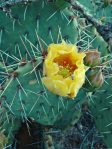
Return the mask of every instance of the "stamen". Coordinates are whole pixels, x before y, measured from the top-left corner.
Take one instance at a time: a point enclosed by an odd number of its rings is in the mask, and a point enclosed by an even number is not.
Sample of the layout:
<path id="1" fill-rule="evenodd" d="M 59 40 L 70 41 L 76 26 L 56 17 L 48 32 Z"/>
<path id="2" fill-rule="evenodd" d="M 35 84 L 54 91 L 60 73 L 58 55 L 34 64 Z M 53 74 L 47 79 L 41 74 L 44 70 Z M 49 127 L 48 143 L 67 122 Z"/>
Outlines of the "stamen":
<path id="1" fill-rule="evenodd" d="M 59 68 L 59 70 L 58 74 L 64 77 L 64 78 L 68 77 L 72 75 L 74 71 L 77 67 L 76 65 L 72 63 L 71 59 L 67 56 L 59 56 L 61 57 L 56 57 L 58 58 L 54 59 L 54 62 L 58 64 Z"/>

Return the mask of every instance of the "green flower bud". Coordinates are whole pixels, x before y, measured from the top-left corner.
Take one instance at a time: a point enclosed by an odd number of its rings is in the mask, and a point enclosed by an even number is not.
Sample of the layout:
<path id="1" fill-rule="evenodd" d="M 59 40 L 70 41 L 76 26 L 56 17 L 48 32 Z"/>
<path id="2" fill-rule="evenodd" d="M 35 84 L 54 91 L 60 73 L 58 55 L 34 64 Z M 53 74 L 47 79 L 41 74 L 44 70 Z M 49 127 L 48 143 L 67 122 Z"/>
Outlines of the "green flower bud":
<path id="1" fill-rule="evenodd" d="M 100 64 L 100 53 L 96 50 L 92 50 L 94 51 L 88 51 L 84 54 L 86 54 L 86 56 L 84 60 L 85 65 L 92 67 L 96 66 Z"/>

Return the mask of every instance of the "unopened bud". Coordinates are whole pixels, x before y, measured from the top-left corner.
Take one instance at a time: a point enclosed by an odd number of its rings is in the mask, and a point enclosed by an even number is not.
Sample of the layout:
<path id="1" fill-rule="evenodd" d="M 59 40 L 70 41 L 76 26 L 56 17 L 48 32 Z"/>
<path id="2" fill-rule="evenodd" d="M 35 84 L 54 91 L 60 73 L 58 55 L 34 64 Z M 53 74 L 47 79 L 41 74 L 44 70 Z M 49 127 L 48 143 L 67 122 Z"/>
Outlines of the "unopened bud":
<path id="1" fill-rule="evenodd" d="M 88 75 L 88 80 L 89 80 L 92 87 L 95 88 L 99 88 L 103 85 L 104 81 L 104 77 L 101 70 L 99 69 L 93 69 L 92 71 L 91 69 Z"/>
<path id="2" fill-rule="evenodd" d="M 85 65 L 92 67 L 96 66 L 100 64 L 100 53 L 96 50 L 92 50 L 94 51 L 88 51 L 84 54 L 86 54 L 85 60 L 84 58 Z"/>

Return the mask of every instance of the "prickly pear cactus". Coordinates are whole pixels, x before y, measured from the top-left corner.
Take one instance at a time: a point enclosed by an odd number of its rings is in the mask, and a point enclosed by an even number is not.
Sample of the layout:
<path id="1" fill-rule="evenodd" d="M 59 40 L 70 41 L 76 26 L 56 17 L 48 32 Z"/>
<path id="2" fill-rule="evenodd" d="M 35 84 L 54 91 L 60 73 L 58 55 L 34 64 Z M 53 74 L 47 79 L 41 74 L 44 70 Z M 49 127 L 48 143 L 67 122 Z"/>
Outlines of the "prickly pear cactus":
<path id="1" fill-rule="evenodd" d="M 88 40 L 88 44 L 89 48 L 93 47 L 94 48 L 98 49 L 101 53 L 101 58 L 102 64 L 100 64 L 100 67 L 103 71 L 103 73 L 105 81 L 104 85 L 102 86 L 102 74 L 99 72 L 94 76 L 93 71 L 95 74 L 95 72 L 98 67 L 94 68 L 94 71 L 93 69 L 88 71 L 89 74 L 90 72 L 90 77 L 87 73 L 88 80 L 91 82 L 88 82 L 88 86 L 89 87 L 85 86 L 90 89 L 88 93 L 88 95 L 90 99 L 89 104 L 91 113 L 93 116 L 95 120 L 96 125 L 104 141 L 108 148 L 112 148 L 112 144 L 111 137 L 112 139 L 111 132 L 111 124 L 112 120 L 111 115 L 111 100 L 112 98 L 111 93 L 112 95 L 111 84 L 112 80 L 111 79 L 111 50 L 112 48 L 111 43 L 108 44 L 101 36 L 98 32 L 97 27 L 94 26 L 96 25 L 90 24 L 87 18 L 81 19 L 79 17 L 79 24 L 84 27 L 85 26 L 87 26 L 87 24 L 84 24 L 84 20 L 88 21 L 88 25 L 90 25 L 90 27 L 88 28 L 90 32 L 82 28 L 82 31 L 87 33 L 88 36 L 90 35 L 90 38 L 88 37 L 84 41 L 80 41 L 82 42 L 81 44 Z M 98 19 L 104 26 L 106 23 L 107 27 L 106 30 L 107 32 L 110 24 L 110 26 L 112 25 L 112 21 L 109 19 L 111 16 L 111 2 L 110 5 L 105 5 L 105 1 L 103 1 L 101 2 L 100 0 L 96 1 L 84 1 L 80 0 L 80 3 L 84 5 L 82 6 L 87 9 L 88 12 Z M 93 91 L 94 85 L 97 86 L 102 87 L 102 88 L 98 90 L 98 89 Z M 89 40 L 92 36 L 94 36 L 92 43 Z M 111 30 L 110 32 L 110 38 L 111 36 Z M 105 35 L 103 36 L 107 36 L 105 31 Z M 86 7 L 85 4 L 85 3 L 87 3 Z M 110 44 L 110 48 L 109 49 L 109 44 Z M 98 74 L 99 73 L 100 73 L 99 77 Z M 84 32 L 83 35 L 85 34 Z M 109 21 L 109 25 L 108 23 Z M 92 81 L 91 79 L 92 77 Z"/>
<path id="2" fill-rule="evenodd" d="M 0 107 L 0 131 L 2 135 L 0 135 L 0 141 L 1 141 L 0 144 L 0 145 L 4 145 L 3 146 L 7 144 L 7 143 L 10 144 L 13 142 L 14 138 L 14 136 L 17 132 L 21 125 L 21 120 L 14 117 L 7 108 L 4 108 Z M 2 137 L 3 139 L 4 141 L 2 141 L 2 140 L 1 137 Z M 0 146 L 1 148 L 2 149 L 4 148 Z M 3 136 L 5 137 L 3 137 L 1 136 Z"/>
<path id="3" fill-rule="evenodd" d="M 82 99 L 80 98 L 85 95 L 84 91 L 82 91 L 75 101 L 69 101 L 69 99 L 65 99 L 62 97 L 60 97 L 49 92 L 43 85 L 41 81 L 41 71 L 38 66 L 41 61 L 42 60 L 38 60 L 35 62 L 29 62 L 27 63 L 23 66 L 19 66 L 19 68 L 10 74 L 12 75 L 7 80 L 3 87 L 3 90 L 1 94 L 1 98 L 2 106 L 7 108 L 9 109 L 11 113 L 20 118 L 28 119 L 28 117 L 33 119 L 45 125 L 52 125 L 64 115 L 62 114 L 66 112 L 70 109 L 74 109 L 72 110 L 77 112 L 76 116 L 81 114 L 80 113 L 80 107 L 78 111 L 74 108 L 78 101 Z"/>
<path id="4" fill-rule="evenodd" d="M 0 102 L 1 108 L 5 109 L 8 115 L 6 115 L 7 119 L 6 124 L 3 123 L 5 118 L 2 118 L 1 125 L 5 129 L 4 133 L 9 141 L 13 139 L 14 131 L 18 129 L 20 125 L 20 121 L 23 120 L 27 122 L 29 118 L 44 125 L 49 125 L 63 129 L 72 125 L 77 122 L 81 114 L 81 104 L 90 97 L 91 101 L 89 103 L 91 112 L 95 118 L 95 122 L 101 134 L 104 135 L 104 140 L 108 147 L 112 149 L 111 134 L 111 117 L 110 113 L 111 107 L 111 87 L 111 79 L 106 82 L 105 78 L 109 78 L 110 74 L 111 74 L 110 65 L 112 42 L 112 35 L 111 33 L 112 29 L 111 14 L 109 2 L 101 1 L 92 1 L 78 0 L 80 1 L 62 0 L 24 0 L 8 1 L 2 0 L 0 3 L 0 75 Z M 43 62 L 46 58 L 48 45 L 52 43 L 58 44 L 64 40 L 68 45 L 69 43 L 77 45 L 78 49 L 86 54 L 86 52 L 95 49 L 101 54 L 101 57 L 98 56 L 98 63 L 94 62 L 95 57 L 91 65 L 90 55 L 86 60 L 85 65 L 87 64 L 89 70 L 87 74 L 86 80 L 88 83 L 81 88 L 75 100 L 71 100 L 67 97 L 63 97 L 55 94 L 47 89 L 42 82 L 43 68 L 44 63 Z M 10 123 L 10 117 L 14 116 L 13 120 L 14 124 Z M 10 134 L 7 129 L 11 127 Z M 5 117 L 3 111 L 0 113 Z M 17 122 L 17 127 L 15 128 L 15 122 Z M 66 75 L 66 68 L 63 73 Z M 72 80 L 75 76 L 71 76 Z M 85 2 L 88 5 L 85 7 Z M 101 90 L 98 89 L 102 86 Z M 9 122 L 7 126 L 7 121 Z M 106 14 L 102 13 L 106 12 Z"/>
<path id="5" fill-rule="evenodd" d="M 5 70 L 9 72 L 9 77 L 4 85 L 3 91 L 1 94 L 1 98 L 5 96 L 6 97 L 2 104 L 6 107 L 6 103 L 11 104 L 10 111 L 14 114 L 19 117 L 23 117 L 27 120 L 27 117 L 31 117 L 41 123 L 47 125 L 52 125 L 61 115 L 66 108 L 66 103 L 67 101 L 48 92 L 44 89 L 39 78 L 41 78 L 41 72 L 42 70 L 37 67 L 41 62 L 38 58 L 39 54 L 42 57 L 43 51 L 47 46 L 47 45 L 53 42 L 57 43 L 64 39 L 66 41 L 73 43 L 77 40 L 77 22 L 75 18 L 72 18 L 73 13 L 66 8 L 60 11 L 56 4 L 55 3 L 41 0 L 42 1 L 37 1 L 32 3 L 16 5 L 10 8 L 11 11 L 8 16 L 3 12 L 1 10 L 0 16 L 1 20 L 5 19 L 1 25 L 1 57 L 4 62 L 4 66 Z M 24 62 L 27 63 L 23 66 L 19 66 L 19 62 L 20 63 L 23 63 L 23 58 L 25 61 L 30 60 L 30 62 Z M 17 61 L 18 63 L 13 68 L 13 63 L 14 63 Z M 12 96 L 12 87 L 14 92 L 14 96 Z M 9 63 L 7 64 L 10 65 L 5 67 L 5 63 Z M 36 58 L 38 62 L 33 62 Z M 12 70 L 12 68 L 16 69 L 16 71 Z M 69 104 L 74 104 L 75 106 L 75 102 Z M 32 74 L 26 74 L 30 72 Z M 18 99 L 19 102 L 15 101 Z M 31 16 L 29 19 L 29 14 Z M 25 80 L 23 79 L 25 76 Z M 28 105 L 27 107 L 24 105 Z"/>
<path id="6" fill-rule="evenodd" d="M 63 39 L 68 42 L 75 43 L 77 39 L 77 33 L 78 35 L 77 28 L 77 23 L 76 19 L 72 17 L 73 13 L 69 10 L 66 8 L 62 10 L 58 10 L 60 9 L 55 6 L 55 3 L 42 0 L 38 0 L 35 2 L 25 4 L 21 4 L 10 7 L 10 11 L 8 17 L 2 10 L 0 13 L 0 19 L 4 21 L 0 24 L 0 46 L 1 54 L 3 55 L 4 61 L 8 63 L 8 62 L 12 61 L 13 62 L 18 62 L 23 58 L 30 59 L 36 56 L 33 54 L 36 53 L 39 55 L 42 55 L 42 51 L 51 43 L 57 43 L 61 41 Z M 7 61 L 6 59 L 7 56 Z"/>
<path id="7" fill-rule="evenodd" d="M 111 106 L 112 100 L 111 102 L 112 98 L 112 81 L 111 77 L 108 81 L 108 85 L 106 82 L 105 84 L 101 89 L 91 96 L 93 102 L 90 102 L 90 108 L 91 112 L 94 117 L 96 125 L 98 128 L 102 137 L 108 148 L 112 148 L 112 142 L 111 140 L 112 136 L 111 132 L 112 128 L 112 121 L 111 112 L 112 108 Z"/>

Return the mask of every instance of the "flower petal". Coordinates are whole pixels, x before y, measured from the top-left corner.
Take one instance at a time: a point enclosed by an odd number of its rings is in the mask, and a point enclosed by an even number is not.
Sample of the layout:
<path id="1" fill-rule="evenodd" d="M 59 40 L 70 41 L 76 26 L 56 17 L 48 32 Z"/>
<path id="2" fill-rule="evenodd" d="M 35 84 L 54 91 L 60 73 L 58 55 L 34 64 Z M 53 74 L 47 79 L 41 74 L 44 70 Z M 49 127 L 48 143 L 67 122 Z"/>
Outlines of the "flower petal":
<path id="1" fill-rule="evenodd" d="M 44 67 L 43 66 L 43 71 L 44 75 L 51 76 L 55 75 L 55 73 L 56 75 L 59 70 L 59 68 L 57 64 L 52 62 L 53 61 L 45 60 Z"/>
<path id="2" fill-rule="evenodd" d="M 77 52 L 77 50 L 76 46 L 71 44 L 67 44 L 64 42 L 60 44 L 50 44 L 48 50 L 48 52 L 52 51 L 54 53 L 58 53 L 59 55 L 62 54 L 66 54 L 74 52 L 72 51 Z"/>
<path id="3" fill-rule="evenodd" d="M 68 90 L 66 83 L 62 82 L 64 81 L 59 79 L 54 80 L 54 79 L 48 77 L 44 77 L 43 79 L 42 77 L 42 81 L 47 88 L 49 90 L 53 93 L 61 96 L 67 96 L 67 94 L 65 94 L 69 91 Z"/>

